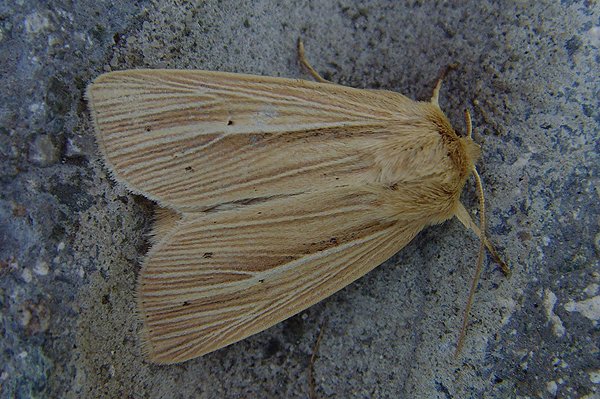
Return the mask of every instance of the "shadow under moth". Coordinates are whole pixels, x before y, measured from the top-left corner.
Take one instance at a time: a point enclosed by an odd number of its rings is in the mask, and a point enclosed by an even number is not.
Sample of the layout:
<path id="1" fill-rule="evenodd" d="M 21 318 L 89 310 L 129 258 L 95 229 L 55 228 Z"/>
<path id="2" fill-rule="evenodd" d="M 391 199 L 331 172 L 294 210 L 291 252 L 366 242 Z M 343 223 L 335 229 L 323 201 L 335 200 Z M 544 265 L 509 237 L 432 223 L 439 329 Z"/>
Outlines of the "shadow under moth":
<path id="1" fill-rule="evenodd" d="M 137 284 L 138 309 L 143 323 L 144 351 L 153 363 L 177 363 L 208 353 L 262 331 L 326 298 L 387 260 L 410 242 L 424 228 L 456 216 L 466 227 L 473 230 L 506 270 L 485 236 L 483 207 L 479 230 L 459 199 L 467 178 L 473 173 L 482 189 L 474 164 L 481 150 L 470 136 L 470 118 L 466 118 L 469 135 L 459 137 L 438 105 L 441 78 L 430 102 L 418 102 L 391 91 L 356 89 L 327 82 L 306 62 L 301 44 L 299 57 L 318 82 L 197 70 L 128 70 L 102 74 L 88 87 L 87 95 L 99 148 L 113 177 L 135 193 L 141 194 L 159 204 L 152 233 L 152 246 L 144 260 Z M 480 272 L 483 252 L 480 248 L 476 277 Z"/>

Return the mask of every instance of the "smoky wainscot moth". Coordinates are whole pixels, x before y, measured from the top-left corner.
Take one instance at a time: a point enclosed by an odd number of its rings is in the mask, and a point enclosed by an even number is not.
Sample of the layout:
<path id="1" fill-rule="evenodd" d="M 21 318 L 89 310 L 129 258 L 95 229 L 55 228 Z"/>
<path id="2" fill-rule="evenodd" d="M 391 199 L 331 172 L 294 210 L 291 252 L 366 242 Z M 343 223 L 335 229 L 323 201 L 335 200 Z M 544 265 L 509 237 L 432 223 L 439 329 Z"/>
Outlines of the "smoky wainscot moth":
<path id="1" fill-rule="evenodd" d="M 300 60 L 317 81 L 311 81 L 198 70 L 127 70 L 102 74 L 89 86 L 86 94 L 101 154 L 114 179 L 158 204 L 152 235 L 152 245 L 143 262 L 137 285 L 138 310 L 143 324 L 143 349 L 150 361 L 165 364 L 176 363 L 204 355 L 259 332 L 319 302 L 365 274 L 401 250 L 425 227 L 456 217 L 482 239 L 479 257 L 458 346 L 462 345 L 467 318 L 486 246 L 505 271 L 509 271 L 484 235 L 483 191 L 475 166 L 481 149 L 472 139 L 469 113 L 466 136 L 458 136 L 438 104 L 440 79 L 429 102 L 414 101 L 396 92 L 350 88 L 325 81 L 307 62 L 299 42 Z M 480 195 L 480 228 L 474 223 L 460 200 L 461 191 L 470 175 L 475 176 Z"/>

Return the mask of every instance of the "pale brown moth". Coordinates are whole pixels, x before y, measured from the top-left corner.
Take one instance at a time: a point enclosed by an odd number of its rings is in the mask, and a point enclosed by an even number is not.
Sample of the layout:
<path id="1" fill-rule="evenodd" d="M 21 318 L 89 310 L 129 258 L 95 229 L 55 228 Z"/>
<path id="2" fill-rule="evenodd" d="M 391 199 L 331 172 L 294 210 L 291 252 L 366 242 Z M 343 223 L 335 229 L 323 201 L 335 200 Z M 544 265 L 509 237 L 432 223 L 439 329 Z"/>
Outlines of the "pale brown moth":
<path id="1" fill-rule="evenodd" d="M 137 287 L 138 308 L 144 325 L 144 348 L 151 362 L 174 363 L 201 356 L 259 332 L 324 299 L 375 268 L 408 244 L 424 228 L 456 216 L 465 226 L 475 231 L 495 255 L 492 248 L 458 199 L 480 153 L 480 148 L 469 136 L 459 137 L 438 105 L 440 79 L 430 102 L 418 102 L 391 91 L 357 89 L 326 82 L 307 63 L 299 46 L 301 60 L 319 82 L 198 70 L 128 70 L 102 74 L 88 88 L 87 95 L 99 148 L 113 177 L 133 191 L 158 203 L 152 246 L 144 261 Z"/>

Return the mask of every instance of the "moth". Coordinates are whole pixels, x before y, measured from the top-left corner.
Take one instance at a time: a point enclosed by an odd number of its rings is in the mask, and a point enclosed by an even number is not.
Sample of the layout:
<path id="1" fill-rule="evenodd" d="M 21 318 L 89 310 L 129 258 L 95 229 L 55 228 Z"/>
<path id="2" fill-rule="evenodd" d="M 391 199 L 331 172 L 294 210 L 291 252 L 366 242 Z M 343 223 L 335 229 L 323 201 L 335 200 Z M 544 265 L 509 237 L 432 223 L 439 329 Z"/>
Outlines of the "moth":
<path id="1" fill-rule="evenodd" d="M 392 91 L 356 89 L 327 82 L 307 63 L 300 45 L 300 59 L 318 81 L 312 81 L 197 70 L 127 70 L 102 74 L 90 85 L 86 93 L 101 154 L 112 176 L 132 191 L 159 204 L 152 233 L 152 244 L 139 275 L 136 295 L 143 324 L 144 352 L 155 363 L 176 363 L 209 353 L 259 332 L 303 310 L 343 288 L 398 252 L 426 227 L 456 216 L 465 226 L 475 231 L 492 252 L 493 248 L 460 201 L 460 195 L 481 151 L 470 136 L 458 136 L 439 106 L 440 79 L 430 102 L 415 101 Z"/>

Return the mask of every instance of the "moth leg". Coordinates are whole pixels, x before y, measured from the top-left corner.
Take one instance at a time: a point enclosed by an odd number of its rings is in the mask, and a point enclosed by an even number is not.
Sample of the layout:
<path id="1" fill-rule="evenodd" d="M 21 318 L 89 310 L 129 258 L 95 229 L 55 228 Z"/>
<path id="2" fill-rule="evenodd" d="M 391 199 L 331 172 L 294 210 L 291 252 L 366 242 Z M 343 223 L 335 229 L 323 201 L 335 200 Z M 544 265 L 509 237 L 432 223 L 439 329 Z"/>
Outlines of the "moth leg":
<path id="1" fill-rule="evenodd" d="M 432 95 L 431 102 L 439 108 L 439 94 L 441 87 L 443 81 L 447 75 L 450 71 L 455 69 L 458 68 L 459 64 L 457 63 L 452 63 L 454 64 L 449 64 L 441 70 L 435 87 L 434 88 Z"/>
<path id="2" fill-rule="evenodd" d="M 477 236 L 481 238 L 481 232 L 478 226 L 474 222 L 466 209 L 462 203 L 459 203 L 457 210 L 455 215 L 462 224 L 467 228 L 473 231 Z M 484 237 L 484 243 L 491 255 L 495 262 L 499 265 L 503 272 L 507 276 L 511 276 L 511 271 L 507 264 L 502 260 L 493 245 L 488 239 Z"/>
<path id="3" fill-rule="evenodd" d="M 308 373 L 309 387 L 309 399 L 317 398 L 316 389 L 316 383 L 314 375 L 314 366 L 317 356 L 320 344 L 324 333 L 325 327 L 327 323 L 327 319 L 324 319 L 319 329 L 320 330 L 317 339 L 313 348 L 313 351 L 309 363 Z"/>
<path id="4" fill-rule="evenodd" d="M 323 78 L 312 66 L 306 58 L 305 53 L 304 46 L 302 41 L 299 37 L 298 42 L 298 55 L 300 63 L 304 66 L 313 77 L 317 81 L 323 83 L 331 83 L 331 82 Z"/>

